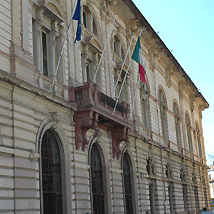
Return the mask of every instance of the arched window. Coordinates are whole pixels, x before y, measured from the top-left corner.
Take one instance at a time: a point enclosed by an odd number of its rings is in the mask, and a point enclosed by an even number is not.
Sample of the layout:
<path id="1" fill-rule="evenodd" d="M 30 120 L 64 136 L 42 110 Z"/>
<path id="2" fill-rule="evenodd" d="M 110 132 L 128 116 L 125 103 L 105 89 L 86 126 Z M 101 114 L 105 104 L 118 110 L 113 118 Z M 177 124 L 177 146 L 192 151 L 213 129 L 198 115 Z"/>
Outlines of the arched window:
<path id="1" fill-rule="evenodd" d="M 198 148 L 198 153 L 200 158 L 202 158 L 202 152 L 201 143 L 201 139 L 200 141 L 201 137 L 198 123 L 196 123 L 196 136 Z"/>
<path id="2" fill-rule="evenodd" d="M 83 24 L 86 29 L 87 27 L 86 14 L 85 10 L 84 12 L 83 10 Z"/>
<path id="3" fill-rule="evenodd" d="M 180 147 L 182 147 L 181 136 L 180 121 L 180 116 L 178 106 L 174 101 L 173 107 L 173 111 L 175 116 L 174 117 L 175 123 L 176 137 L 177 141 L 177 145 Z"/>
<path id="4" fill-rule="evenodd" d="M 130 158 L 127 152 L 125 152 L 123 158 L 123 177 L 124 187 L 125 195 L 124 193 L 125 205 L 125 213 L 128 214 L 132 214 L 134 210 L 133 209 L 133 186 L 132 179 L 131 168 L 132 170 L 131 162 Z"/>
<path id="5" fill-rule="evenodd" d="M 168 138 L 167 133 L 167 115 L 166 113 L 167 109 L 166 100 L 164 94 L 164 93 L 160 88 L 159 92 L 159 96 L 160 108 L 160 116 L 161 120 L 162 134 L 163 138 L 167 139 Z"/>
<path id="6" fill-rule="evenodd" d="M 141 110 L 142 118 L 143 126 L 148 129 L 149 129 L 149 95 L 147 82 L 146 81 L 146 85 L 145 87 L 144 83 L 141 83 L 140 97 L 141 99 Z"/>
<path id="7" fill-rule="evenodd" d="M 186 122 L 187 136 L 189 146 L 189 150 L 192 154 L 193 152 L 192 137 L 191 129 L 191 125 L 190 118 L 188 113 L 187 112 L 185 118 Z"/>
<path id="8" fill-rule="evenodd" d="M 114 51 L 119 58 L 120 56 L 121 52 L 121 48 L 120 50 L 121 46 L 120 41 L 118 37 L 116 36 L 114 36 Z"/>
<path id="9" fill-rule="evenodd" d="M 122 83 L 125 77 L 125 71 L 123 71 L 118 81 L 118 84 L 117 81 L 119 74 L 119 70 L 116 70 L 115 73 L 114 80 L 114 84 L 115 86 L 117 82 L 117 85 L 115 91 L 115 97 L 117 98 L 120 92 L 119 102 L 126 101 L 124 102 L 128 103 L 130 102 L 129 97 L 128 91 L 130 90 L 128 90 L 130 83 L 129 75 L 128 77 L 127 75 L 125 82 L 124 82 L 122 90 L 121 89 Z"/>
<path id="10" fill-rule="evenodd" d="M 92 27 L 92 16 L 91 12 L 87 6 L 83 5 L 83 24 L 86 29 L 91 32 L 92 32 L 93 28 Z"/>
<path id="11" fill-rule="evenodd" d="M 47 130 L 44 135 L 42 141 L 41 149 L 42 167 L 42 183 L 43 213 L 46 214 L 52 213 L 55 214 L 62 214 L 63 212 L 63 207 L 65 207 L 65 199 L 63 202 L 63 195 L 65 195 L 62 191 L 62 183 L 61 162 L 62 156 L 57 140 L 56 135 L 53 131 L 49 130 Z"/>
<path id="12" fill-rule="evenodd" d="M 91 154 L 91 179 L 92 187 L 91 185 L 92 193 L 92 200 L 93 214 L 105 214 L 105 203 L 104 186 L 104 177 L 102 160 L 101 158 L 99 149 L 97 144 L 96 143 L 92 145 Z"/>
<path id="13" fill-rule="evenodd" d="M 96 36 L 98 35 L 97 30 L 97 26 L 95 20 L 95 19 L 89 8 L 85 5 L 83 5 L 83 24 L 86 29 L 91 33 L 92 33 Z"/>
<path id="14" fill-rule="evenodd" d="M 115 35 L 114 38 L 113 48 L 114 52 L 116 55 L 116 56 L 120 58 L 119 62 L 120 60 L 121 62 L 121 58 L 123 60 L 125 57 L 124 51 L 122 47 L 120 39 L 119 40 L 118 36 Z M 116 61 L 118 61 L 117 58 Z"/>

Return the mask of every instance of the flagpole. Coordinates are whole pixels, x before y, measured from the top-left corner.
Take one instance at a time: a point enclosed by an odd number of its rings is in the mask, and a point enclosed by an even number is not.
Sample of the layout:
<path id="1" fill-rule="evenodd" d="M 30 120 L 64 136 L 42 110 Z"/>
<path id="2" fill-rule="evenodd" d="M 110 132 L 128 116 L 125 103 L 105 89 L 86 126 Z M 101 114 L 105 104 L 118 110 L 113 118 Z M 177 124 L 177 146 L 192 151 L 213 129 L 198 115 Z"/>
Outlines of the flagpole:
<path id="1" fill-rule="evenodd" d="M 120 95 L 125 81 L 130 67 L 132 61 L 131 59 L 125 75 L 123 82 L 121 86 L 121 88 L 116 101 L 113 111 L 112 115 L 114 115 L 114 113 L 116 109 L 117 103 L 118 105 Z M 138 37 L 140 37 L 143 30 L 143 29 L 142 27 L 140 33 Z"/>
<path id="2" fill-rule="evenodd" d="M 68 26 L 64 40 L 61 51 L 59 59 L 57 65 L 56 70 L 54 76 L 54 78 L 52 84 L 52 89 L 53 91 L 54 83 L 56 80 L 56 76 L 58 72 L 59 67 L 62 57 L 64 46 L 68 35 L 69 31 L 73 18 L 74 12 L 75 12 L 78 0 L 77 0 L 71 16 L 70 22 Z"/>
<path id="3" fill-rule="evenodd" d="M 116 14 L 113 21 L 110 32 L 108 36 L 107 40 L 105 44 L 104 50 L 103 51 L 98 65 L 94 76 L 93 82 L 95 82 L 97 73 L 101 63 L 104 53 L 106 48 L 111 35 L 113 28 L 113 26 L 116 20 L 117 14 Z"/>
<path id="4" fill-rule="evenodd" d="M 118 105 L 120 95 L 122 91 L 123 86 L 125 82 L 126 78 L 128 74 L 129 69 L 132 61 L 130 59 L 130 62 L 125 75 L 124 79 L 122 83 L 121 88 L 120 90 L 115 104 L 112 115 L 114 115 L 115 109 L 116 111 L 117 103 Z"/>
<path id="5" fill-rule="evenodd" d="M 131 110 L 130 108 L 130 112 L 132 112 L 134 105 L 136 97 L 138 86 L 139 88 L 140 79 L 141 78 L 139 78 L 137 86 L 135 92 L 133 100 Z"/>
<path id="6" fill-rule="evenodd" d="M 131 110 L 130 108 L 130 112 L 132 112 L 134 105 L 136 97 L 138 86 L 139 88 L 140 79 L 141 78 L 139 78 L 137 86 L 135 92 L 133 100 Z M 145 57 L 144 55 L 144 60 L 143 61 L 145 62 Z M 143 85 L 146 86 L 146 84 Z M 144 65 L 145 68 L 145 63 Z M 141 52 L 141 54 L 142 54 L 142 53 Z"/>
<path id="7" fill-rule="evenodd" d="M 134 37 L 134 33 L 131 39 L 131 41 L 126 54 L 125 58 L 121 67 L 120 72 L 115 85 L 112 93 L 112 98 L 116 90 L 116 87 L 119 81 L 119 79 L 121 75 L 123 67 L 125 63 L 127 57 L 132 43 Z"/>

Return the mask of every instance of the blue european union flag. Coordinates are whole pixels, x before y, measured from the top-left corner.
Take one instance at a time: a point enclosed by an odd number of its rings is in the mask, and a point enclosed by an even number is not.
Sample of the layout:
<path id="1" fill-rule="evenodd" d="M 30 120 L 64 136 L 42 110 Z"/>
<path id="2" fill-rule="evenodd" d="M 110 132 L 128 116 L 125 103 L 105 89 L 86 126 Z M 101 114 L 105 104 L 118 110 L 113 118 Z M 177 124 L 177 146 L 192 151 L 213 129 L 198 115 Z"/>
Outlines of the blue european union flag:
<path id="1" fill-rule="evenodd" d="M 76 41 L 80 41 L 81 39 L 81 0 L 78 0 L 77 5 L 75 11 L 75 12 L 72 19 L 75 20 L 79 21 L 78 22 L 77 30 L 76 35 L 76 37 L 74 43 L 75 45 Z"/>

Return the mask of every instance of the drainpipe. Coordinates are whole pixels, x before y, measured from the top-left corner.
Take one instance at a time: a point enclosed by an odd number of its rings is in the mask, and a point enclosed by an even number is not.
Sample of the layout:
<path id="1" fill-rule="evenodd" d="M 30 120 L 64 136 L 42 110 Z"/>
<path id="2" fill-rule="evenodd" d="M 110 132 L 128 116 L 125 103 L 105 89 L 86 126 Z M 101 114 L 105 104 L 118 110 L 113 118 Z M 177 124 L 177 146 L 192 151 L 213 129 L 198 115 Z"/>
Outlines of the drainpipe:
<path id="1" fill-rule="evenodd" d="M 11 94 L 12 110 L 12 134 L 13 147 L 14 149 L 15 147 L 15 143 L 14 134 L 15 133 L 14 128 L 14 87 L 15 87 L 13 84 Z M 16 213 L 16 187 L 15 182 L 16 184 L 15 180 L 16 182 L 15 173 L 15 149 L 14 150 L 13 157 L 13 168 L 14 184 L 14 214 Z"/>
<path id="2" fill-rule="evenodd" d="M 73 112 L 71 117 L 72 119 L 72 123 L 71 121 L 72 125 L 72 134 L 73 132 L 72 137 L 73 141 L 74 139 L 73 148 L 73 161 L 72 159 L 73 163 L 73 169 L 74 179 L 74 183 L 75 199 L 75 213 L 77 214 L 77 203 L 76 188 L 76 180 L 75 165 L 75 123 L 73 121 L 74 114 Z"/>
<path id="3" fill-rule="evenodd" d="M 138 158 L 137 151 L 137 147 L 136 140 L 137 142 L 137 138 L 135 135 L 134 146 L 135 146 L 136 158 L 137 162 L 136 160 L 137 171 L 138 175 L 137 174 L 138 178 L 138 182 L 139 192 L 140 190 L 140 176 L 141 172 L 140 174 L 139 169 Z M 141 202 L 142 204 L 141 198 L 141 194 L 139 194 L 140 206 L 140 210 L 141 208 Z M 136 200 L 135 198 L 135 202 L 136 204 Z"/>

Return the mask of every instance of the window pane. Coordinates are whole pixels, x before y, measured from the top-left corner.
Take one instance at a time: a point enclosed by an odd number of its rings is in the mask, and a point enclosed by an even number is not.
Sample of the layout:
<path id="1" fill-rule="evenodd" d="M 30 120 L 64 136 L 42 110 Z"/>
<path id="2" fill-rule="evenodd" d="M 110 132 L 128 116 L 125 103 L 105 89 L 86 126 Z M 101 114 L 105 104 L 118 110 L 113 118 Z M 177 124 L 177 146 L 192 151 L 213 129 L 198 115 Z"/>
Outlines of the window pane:
<path id="1" fill-rule="evenodd" d="M 48 76 L 47 61 L 47 42 L 46 35 L 43 31 L 42 33 L 42 44 L 43 58 L 43 74 L 46 76 Z"/>
<path id="2" fill-rule="evenodd" d="M 55 137 L 51 131 L 46 131 L 43 138 L 42 143 L 41 154 L 42 152 L 42 176 L 43 198 L 43 208 L 44 214 L 49 214 L 50 212 L 54 214 L 59 214 L 63 213 L 62 210 L 62 194 L 61 177 L 61 173 L 60 154 L 58 145 L 56 140 Z"/>
<path id="3" fill-rule="evenodd" d="M 91 159 L 91 170 L 92 188 L 93 207 L 93 213 L 96 214 L 103 214 L 105 213 L 104 204 L 104 200 L 103 181 L 103 176 L 102 165 L 100 155 L 97 147 L 95 144 L 92 146 Z"/>
<path id="4" fill-rule="evenodd" d="M 129 158 L 127 153 L 124 154 L 123 165 L 123 172 L 124 180 L 125 196 L 126 213 L 127 214 L 133 214 L 133 205 L 132 196 L 133 198 L 132 193 L 132 186 L 131 177 L 130 166 L 128 158 Z"/>

